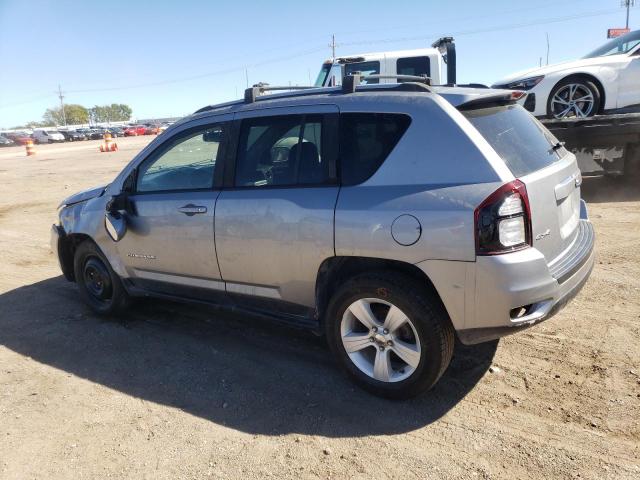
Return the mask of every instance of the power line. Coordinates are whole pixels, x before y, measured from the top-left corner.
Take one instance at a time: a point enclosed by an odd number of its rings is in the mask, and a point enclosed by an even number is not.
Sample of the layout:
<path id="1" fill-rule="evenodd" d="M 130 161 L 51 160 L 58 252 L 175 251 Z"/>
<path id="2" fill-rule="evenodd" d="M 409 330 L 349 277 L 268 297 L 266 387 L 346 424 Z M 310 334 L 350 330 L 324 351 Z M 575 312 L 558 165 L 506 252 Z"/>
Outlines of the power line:
<path id="1" fill-rule="evenodd" d="M 191 76 L 143 83 L 125 86 L 69 90 L 65 93 L 86 93 L 116 91 L 165 85 L 186 82 L 218 75 L 228 74 L 279 62 L 307 55 L 324 50 L 326 46 L 312 48 L 287 55 L 268 59 L 249 65 L 234 67 Z M 520 28 L 530 26 L 557 23 L 618 12 L 620 10 L 600 10 L 577 15 L 573 15 L 548 19 L 542 19 L 528 22 L 514 23 L 486 28 L 448 32 L 447 35 L 460 36 Z M 367 45 L 383 43 L 396 43 L 400 42 L 435 38 L 438 33 L 426 33 L 419 36 L 389 38 L 377 40 L 364 40 L 341 43 L 340 45 L 345 46 Z M 0 105 L 0 109 L 35 102 L 50 96 L 42 95 L 31 99 Z M 335 55 L 335 49 L 338 45 L 335 41 L 335 35 L 332 35 L 332 54 Z M 625 4 L 629 2 L 631 7 L 636 0 L 622 0 Z M 530 8 L 518 10 L 520 11 L 528 10 Z M 519 11 L 515 9 L 512 13 Z"/>
<path id="2" fill-rule="evenodd" d="M 408 24 L 398 25 L 381 29 L 379 28 L 363 30 L 352 30 L 340 32 L 336 32 L 337 35 L 345 35 L 343 36 L 365 33 L 374 33 L 392 30 L 403 29 L 417 29 L 426 25 L 435 24 L 440 25 L 448 21 L 453 21 L 458 24 L 470 20 L 476 21 L 479 19 L 496 17 L 496 13 L 492 12 L 484 15 L 462 16 L 457 15 L 450 17 L 446 17 L 438 16 L 436 20 L 424 22 Z M 554 0 L 550 2 L 527 7 L 508 10 L 499 10 L 500 16 L 526 12 L 534 10 L 538 10 L 545 11 L 545 8 L 551 6 L 558 7 L 558 0 Z M 568 3 L 573 3 L 582 2 L 585 0 L 563 0 L 563 7 Z"/>
<path id="3" fill-rule="evenodd" d="M 318 47 L 286 55 L 268 59 L 262 61 L 247 65 L 229 68 L 191 76 L 153 82 L 144 83 L 126 86 L 71 90 L 67 90 L 67 93 L 84 93 L 95 92 L 114 91 L 157 86 L 169 84 L 186 82 L 208 77 L 238 72 L 242 72 L 251 68 L 255 68 L 267 64 L 272 64 L 299 57 L 324 50 L 326 47 Z"/>
<path id="4" fill-rule="evenodd" d="M 534 21 L 508 24 L 478 29 L 447 32 L 447 35 L 456 37 L 468 35 L 521 28 L 531 26 L 563 22 L 578 19 L 616 13 L 619 10 L 609 10 L 604 10 L 588 12 L 583 14 L 552 18 L 553 19 L 542 19 Z M 350 46 L 361 45 L 367 45 L 383 43 L 396 43 L 400 42 L 435 38 L 443 33 L 436 33 L 432 32 L 417 36 L 388 38 L 374 41 L 370 40 L 347 42 L 342 43 L 342 45 Z"/>

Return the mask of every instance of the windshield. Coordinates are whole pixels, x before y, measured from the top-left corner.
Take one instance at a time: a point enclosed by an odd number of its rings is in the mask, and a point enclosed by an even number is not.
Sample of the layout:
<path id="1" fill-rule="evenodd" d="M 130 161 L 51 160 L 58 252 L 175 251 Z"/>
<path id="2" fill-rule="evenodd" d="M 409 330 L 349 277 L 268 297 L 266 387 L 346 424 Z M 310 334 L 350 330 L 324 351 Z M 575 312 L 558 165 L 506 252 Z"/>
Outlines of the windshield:
<path id="1" fill-rule="evenodd" d="M 543 125 L 519 105 L 510 105 L 465 111 L 464 115 L 483 136 L 503 160 L 514 175 L 520 177 L 541 169 L 553 163 L 567 152 L 562 148 L 554 148 L 558 141 Z"/>
<path id="2" fill-rule="evenodd" d="M 330 63 L 326 63 L 324 64 L 323 64 L 314 84 L 315 85 L 313 86 L 320 87 L 324 86 L 329 72 L 331 68 L 331 64 Z"/>
<path id="3" fill-rule="evenodd" d="M 640 30 L 631 32 L 611 40 L 606 43 L 597 49 L 588 54 L 584 58 L 591 58 L 628 53 L 640 44 Z"/>

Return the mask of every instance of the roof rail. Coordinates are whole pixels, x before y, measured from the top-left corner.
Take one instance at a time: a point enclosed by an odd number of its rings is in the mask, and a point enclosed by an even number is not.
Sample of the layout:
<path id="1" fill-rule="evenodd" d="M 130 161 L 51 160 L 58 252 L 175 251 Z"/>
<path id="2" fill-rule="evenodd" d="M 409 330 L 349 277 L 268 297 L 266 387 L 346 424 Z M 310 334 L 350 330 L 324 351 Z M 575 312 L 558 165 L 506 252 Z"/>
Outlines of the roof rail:
<path id="1" fill-rule="evenodd" d="M 245 89 L 244 98 L 244 103 L 254 103 L 258 96 L 268 91 L 277 91 L 298 90 L 302 90 L 311 89 L 317 87 L 309 86 L 271 86 L 267 83 L 259 82 L 261 83 L 255 84 L 249 88 Z"/>

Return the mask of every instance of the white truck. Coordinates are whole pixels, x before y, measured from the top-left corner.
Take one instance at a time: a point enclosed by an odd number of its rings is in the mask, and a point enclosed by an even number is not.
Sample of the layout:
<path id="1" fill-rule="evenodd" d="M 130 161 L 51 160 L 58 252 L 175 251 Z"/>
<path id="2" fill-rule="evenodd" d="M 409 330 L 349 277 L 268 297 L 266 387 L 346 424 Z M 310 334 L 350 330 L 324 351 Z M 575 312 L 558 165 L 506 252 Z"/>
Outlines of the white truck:
<path id="1" fill-rule="evenodd" d="M 343 77 L 358 73 L 365 77 L 369 75 L 392 76 L 422 76 L 431 78 L 431 83 L 437 85 L 456 84 L 455 65 L 455 45 L 452 37 L 443 37 L 437 41 L 429 48 L 361 54 L 335 58 L 325 61 L 322 66 L 315 83 L 316 87 L 328 87 L 341 85 Z M 400 80 L 393 78 L 377 78 L 368 80 L 364 79 L 363 83 L 395 83 Z"/>

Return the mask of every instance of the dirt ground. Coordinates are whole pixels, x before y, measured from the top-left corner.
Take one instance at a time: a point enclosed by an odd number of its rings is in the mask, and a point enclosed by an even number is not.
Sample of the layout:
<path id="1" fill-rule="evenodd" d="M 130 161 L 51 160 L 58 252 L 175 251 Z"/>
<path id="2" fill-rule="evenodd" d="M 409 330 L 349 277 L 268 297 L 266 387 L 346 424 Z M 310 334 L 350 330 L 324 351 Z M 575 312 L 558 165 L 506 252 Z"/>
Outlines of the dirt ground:
<path id="1" fill-rule="evenodd" d="M 97 153 L 98 141 L 40 146 L 35 157 L 26 157 L 22 147 L 0 149 L 0 479 L 65 478 L 268 478 L 461 478 L 640 479 L 640 187 L 604 179 L 586 179 L 583 190 L 597 233 L 598 265 L 581 294 L 555 318 L 524 333 L 472 348 L 459 348 L 447 373 L 431 393 L 408 402 L 387 402 L 357 390 L 335 367 L 322 340 L 310 334 L 204 308 L 157 301 L 142 302 L 119 320 L 105 320 L 92 315 L 79 299 L 74 284 L 64 281 L 49 246 L 49 232 L 59 200 L 76 191 L 109 181 L 150 138 L 118 139 L 118 153 Z"/>

